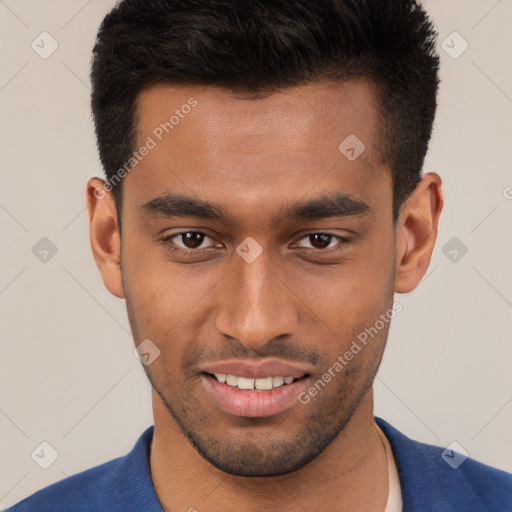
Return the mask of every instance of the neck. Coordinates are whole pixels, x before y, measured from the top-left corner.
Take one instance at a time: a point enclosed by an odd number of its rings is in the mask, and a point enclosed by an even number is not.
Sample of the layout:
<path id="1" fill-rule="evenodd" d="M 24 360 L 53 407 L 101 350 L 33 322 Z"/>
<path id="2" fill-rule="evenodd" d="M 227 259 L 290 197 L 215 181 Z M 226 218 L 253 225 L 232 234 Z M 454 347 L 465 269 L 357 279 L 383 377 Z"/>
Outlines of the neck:
<path id="1" fill-rule="evenodd" d="M 284 512 L 300 510 L 313 510 L 326 509 L 340 511 L 384 511 L 388 492 L 388 479 L 386 453 L 378 434 L 373 415 L 373 393 L 370 389 L 342 431 L 321 454 L 301 469 L 289 474 L 273 477 L 239 477 L 222 472 L 203 459 L 178 428 L 158 396 L 153 391 L 154 423 L 154 434 L 150 449 L 150 467 L 152 479 L 159 501 L 166 512 L 182 510 L 207 510 L 213 512 L 228 512 L 241 510 L 255 512 L 265 508 Z"/>

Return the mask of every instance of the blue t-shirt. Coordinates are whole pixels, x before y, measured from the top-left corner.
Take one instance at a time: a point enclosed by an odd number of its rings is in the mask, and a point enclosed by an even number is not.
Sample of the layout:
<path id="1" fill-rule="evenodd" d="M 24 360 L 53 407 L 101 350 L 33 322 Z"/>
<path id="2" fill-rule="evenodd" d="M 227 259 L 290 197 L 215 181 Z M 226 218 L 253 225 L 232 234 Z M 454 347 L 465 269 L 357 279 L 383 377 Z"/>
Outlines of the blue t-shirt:
<path id="1" fill-rule="evenodd" d="M 390 442 L 400 479 L 404 512 L 512 512 L 512 474 L 488 466 L 467 457 L 455 470 L 442 457 L 443 449 L 411 440 L 380 418 L 376 418 L 377 423 Z M 148 449 L 153 433 L 152 425 L 142 435 L 128 454 L 64 479 L 37 492 L 10 508 L 5 512 L 163 512 L 151 480 L 148 456 Z"/>

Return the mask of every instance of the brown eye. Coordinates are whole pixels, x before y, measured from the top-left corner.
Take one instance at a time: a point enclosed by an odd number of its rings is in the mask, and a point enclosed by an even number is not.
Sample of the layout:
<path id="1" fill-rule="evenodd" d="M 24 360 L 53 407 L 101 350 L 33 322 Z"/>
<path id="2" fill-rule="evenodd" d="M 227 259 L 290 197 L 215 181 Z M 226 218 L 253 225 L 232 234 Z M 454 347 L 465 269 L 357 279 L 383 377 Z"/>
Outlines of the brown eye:
<path id="1" fill-rule="evenodd" d="M 309 242 L 310 245 L 299 245 L 302 247 L 316 249 L 321 250 L 330 248 L 334 247 L 338 243 L 344 240 L 340 237 L 332 234 L 324 233 L 312 233 L 302 238 L 301 241 L 305 240 Z"/>
<path id="2" fill-rule="evenodd" d="M 318 234 L 314 234 L 309 236 L 309 240 L 311 241 L 312 246 L 316 248 L 317 249 L 324 249 L 328 247 L 331 241 L 332 237 L 332 236 L 320 233 Z"/>
<path id="3" fill-rule="evenodd" d="M 213 241 L 207 234 L 200 231 L 189 231 L 187 232 L 182 232 L 167 236 L 161 241 L 171 248 L 169 249 L 181 251 L 192 251 L 198 249 L 204 249 L 213 247 L 214 243 L 210 243 L 210 245 L 204 245 L 205 240 L 209 239 Z"/>
<path id="4" fill-rule="evenodd" d="M 205 237 L 204 233 L 196 232 L 188 232 L 178 235 L 186 248 L 193 249 L 198 248 L 202 243 Z"/>

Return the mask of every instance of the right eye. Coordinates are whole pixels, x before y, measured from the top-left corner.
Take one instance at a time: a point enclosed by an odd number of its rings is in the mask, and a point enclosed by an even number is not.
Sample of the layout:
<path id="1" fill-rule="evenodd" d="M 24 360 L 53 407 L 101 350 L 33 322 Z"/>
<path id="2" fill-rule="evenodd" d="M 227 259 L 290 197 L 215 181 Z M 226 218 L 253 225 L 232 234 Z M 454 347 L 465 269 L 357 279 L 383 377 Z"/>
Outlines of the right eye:
<path id="1" fill-rule="evenodd" d="M 212 238 L 202 231 L 182 231 L 184 232 L 175 233 L 171 235 L 168 235 L 161 239 L 162 242 L 168 246 L 171 250 L 175 250 L 187 252 L 194 252 L 197 250 L 208 248 L 209 247 L 201 247 L 206 238 Z"/>

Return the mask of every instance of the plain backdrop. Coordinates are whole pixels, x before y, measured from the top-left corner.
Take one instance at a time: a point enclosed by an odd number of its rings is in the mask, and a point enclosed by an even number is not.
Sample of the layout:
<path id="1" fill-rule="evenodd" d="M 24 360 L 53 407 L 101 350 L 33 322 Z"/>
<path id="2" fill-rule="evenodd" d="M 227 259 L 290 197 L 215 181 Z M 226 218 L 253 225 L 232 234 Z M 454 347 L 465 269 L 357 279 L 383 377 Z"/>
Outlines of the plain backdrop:
<path id="1" fill-rule="evenodd" d="M 99 24 L 114 2 L 98 0 L 0 0 L 0 29 L 2 60 L 0 70 L 1 161 L 0 224 L 2 242 L 0 284 L 1 316 L 0 418 L 0 503 L 3 508 L 61 478 L 128 452 L 144 428 L 152 424 L 150 386 L 134 353 L 124 302 L 110 295 L 104 287 L 90 252 L 84 197 L 86 179 L 103 175 L 97 156 L 89 103 L 90 87 L 88 78 L 91 50 Z M 413 438 L 445 447 L 456 440 L 473 458 L 512 471 L 512 414 L 511 343 L 512 273 L 511 210 L 512 70 L 510 65 L 512 6 L 511 0 L 431 0 L 424 2 L 438 30 L 442 64 L 438 114 L 424 171 L 437 171 L 443 178 L 446 204 L 431 265 L 422 283 L 412 294 L 397 296 L 404 309 L 393 322 L 385 356 L 375 384 L 376 413 Z M 42 469 L 31 456 L 45 441 L 59 454 L 49 469 Z M 49 57 L 43 59 L 39 53 L 53 49 L 44 31 L 59 45 Z"/>

